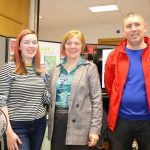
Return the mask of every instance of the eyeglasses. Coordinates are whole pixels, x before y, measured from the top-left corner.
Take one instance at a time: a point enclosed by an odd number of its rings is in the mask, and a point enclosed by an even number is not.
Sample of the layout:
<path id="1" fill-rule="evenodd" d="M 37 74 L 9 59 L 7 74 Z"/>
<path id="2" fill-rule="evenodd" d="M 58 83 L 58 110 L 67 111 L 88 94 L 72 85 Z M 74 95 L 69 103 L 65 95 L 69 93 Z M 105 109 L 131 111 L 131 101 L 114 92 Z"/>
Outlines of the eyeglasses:
<path id="1" fill-rule="evenodd" d="M 80 46 L 81 44 L 78 42 L 73 43 L 71 42 L 66 42 L 65 46 L 66 44 L 69 48 L 70 47 L 73 45 L 76 47 Z"/>

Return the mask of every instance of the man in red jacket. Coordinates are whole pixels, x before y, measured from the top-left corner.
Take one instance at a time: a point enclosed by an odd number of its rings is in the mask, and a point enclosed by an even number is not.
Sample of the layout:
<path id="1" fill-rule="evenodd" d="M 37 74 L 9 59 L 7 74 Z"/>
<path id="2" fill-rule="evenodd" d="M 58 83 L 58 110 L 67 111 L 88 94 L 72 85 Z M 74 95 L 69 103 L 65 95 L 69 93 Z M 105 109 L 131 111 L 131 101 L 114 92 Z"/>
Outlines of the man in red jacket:
<path id="1" fill-rule="evenodd" d="M 108 126 L 109 128 L 108 133 L 110 145 L 110 150 L 132 150 L 132 143 L 134 138 L 136 138 L 138 145 L 139 150 L 150 150 L 150 39 L 144 35 L 147 30 L 147 26 L 142 16 L 138 14 L 134 13 L 129 13 L 125 18 L 123 22 L 123 32 L 126 38 L 126 39 L 121 42 L 115 49 L 115 50 L 110 53 L 107 59 L 105 67 L 105 84 L 106 90 L 110 98 L 109 110 L 108 117 Z"/>

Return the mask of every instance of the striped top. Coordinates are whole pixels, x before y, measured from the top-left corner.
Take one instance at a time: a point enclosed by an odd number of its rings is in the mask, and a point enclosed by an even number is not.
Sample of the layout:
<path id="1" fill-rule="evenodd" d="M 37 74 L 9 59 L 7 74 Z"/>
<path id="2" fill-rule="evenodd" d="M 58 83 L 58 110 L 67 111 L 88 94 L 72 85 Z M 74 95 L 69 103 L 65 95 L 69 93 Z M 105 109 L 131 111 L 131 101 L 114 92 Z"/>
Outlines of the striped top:
<path id="1" fill-rule="evenodd" d="M 19 121 L 29 121 L 41 118 L 45 115 L 45 110 L 43 106 L 43 102 L 49 104 L 49 100 L 50 96 L 49 92 L 45 89 L 45 85 L 44 76 L 43 74 L 39 75 L 36 75 L 32 66 L 26 66 L 26 67 L 28 74 L 20 75 L 15 74 L 13 73 L 15 70 L 16 66 L 14 62 L 9 62 L 5 64 L 0 72 L 0 107 L 8 107 L 9 117 L 10 120 Z"/>

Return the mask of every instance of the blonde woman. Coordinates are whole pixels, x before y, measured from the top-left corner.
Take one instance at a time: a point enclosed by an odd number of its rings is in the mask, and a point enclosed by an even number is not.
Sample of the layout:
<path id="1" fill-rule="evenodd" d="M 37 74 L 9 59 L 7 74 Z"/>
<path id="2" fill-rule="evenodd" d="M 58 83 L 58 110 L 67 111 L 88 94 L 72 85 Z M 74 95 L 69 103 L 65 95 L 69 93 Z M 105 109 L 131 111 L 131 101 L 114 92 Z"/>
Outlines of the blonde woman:
<path id="1" fill-rule="evenodd" d="M 51 97 L 50 101 L 51 101 L 50 107 L 49 118 L 49 133 L 48 137 L 51 142 L 51 150 L 90 150 L 98 142 L 102 123 L 102 99 L 100 83 L 98 71 L 96 65 L 92 63 L 85 61 L 81 56 L 81 52 L 84 51 L 85 44 L 84 35 L 79 31 L 73 30 L 68 32 L 64 36 L 62 40 L 62 49 L 66 52 L 66 57 L 62 59 L 59 64 L 53 67 L 50 74 L 50 91 Z"/>

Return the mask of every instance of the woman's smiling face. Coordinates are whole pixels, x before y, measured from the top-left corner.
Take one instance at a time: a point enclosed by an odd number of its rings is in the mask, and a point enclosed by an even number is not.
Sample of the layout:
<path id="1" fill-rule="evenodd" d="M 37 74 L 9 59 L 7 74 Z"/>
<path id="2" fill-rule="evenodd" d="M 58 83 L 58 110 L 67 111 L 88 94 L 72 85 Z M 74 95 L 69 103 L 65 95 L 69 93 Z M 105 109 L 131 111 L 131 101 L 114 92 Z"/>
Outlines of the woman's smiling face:
<path id="1" fill-rule="evenodd" d="M 37 38 L 35 34 L 29 34 L 25 35 L 22 39 L 20 43 L 19 49 L 21 52 L 22 57 L 25 63 L 32 63 L 32 61 L 38 50 L 38 42 Z"/>
<path id="2" fill-rule="evenodd" d="M 82 50 L 82 44 L 78 37 L 78 35 L 74 35 L 74 36 L 67 40 L 65 44 L 65 48 L 66 56 L 69 58 L 76 59 L 74 58 L 79 58 Z"/>

